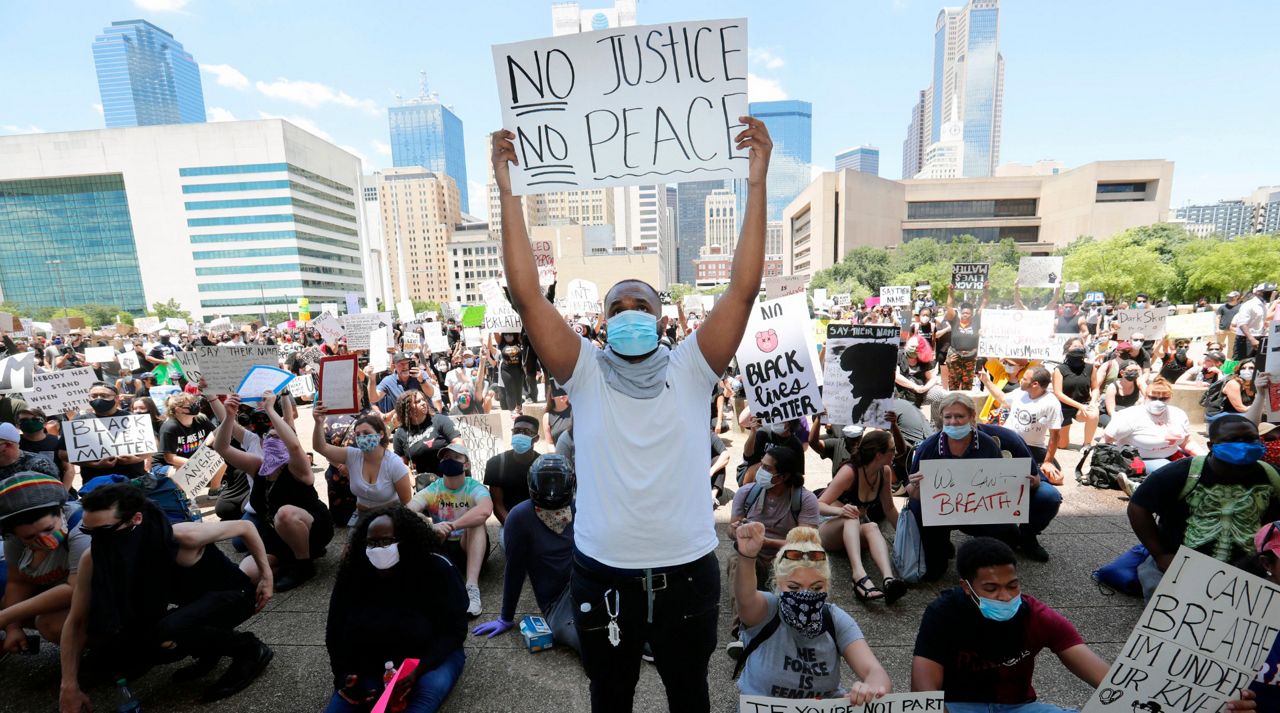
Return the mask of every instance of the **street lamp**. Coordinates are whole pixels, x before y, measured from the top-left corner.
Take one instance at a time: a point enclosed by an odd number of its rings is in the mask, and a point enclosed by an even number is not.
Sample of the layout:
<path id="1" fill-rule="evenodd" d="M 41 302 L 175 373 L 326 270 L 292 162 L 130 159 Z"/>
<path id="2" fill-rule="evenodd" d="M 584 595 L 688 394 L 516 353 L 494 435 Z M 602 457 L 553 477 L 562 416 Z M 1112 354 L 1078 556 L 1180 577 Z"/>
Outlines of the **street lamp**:
<path id="1" fill-rule="evenodd" d="M 61 272 L 60 267 L 54 272 L 61 296 L 62 305 L 64 312 L 64 319 L 68 316 L 65 290 L 61 278 Z M 59 266 L 63 264 L 63 260 L 59 259 L 45 260 L 45 265 L 50 265 Z"/>

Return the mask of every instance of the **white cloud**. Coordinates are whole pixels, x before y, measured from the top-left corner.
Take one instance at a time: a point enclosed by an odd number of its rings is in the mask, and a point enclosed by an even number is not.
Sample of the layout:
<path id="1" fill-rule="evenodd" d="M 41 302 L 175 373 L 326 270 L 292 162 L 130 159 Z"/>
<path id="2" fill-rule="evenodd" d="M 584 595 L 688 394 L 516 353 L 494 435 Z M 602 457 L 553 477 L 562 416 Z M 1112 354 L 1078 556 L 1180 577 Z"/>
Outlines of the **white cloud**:
<path id="1" fill-rule="evenodd" d="M 341 91 L 320 83 L 300 80 L 296 81 L 285 78 L 280 78 L 272 82 L 257 81 L 255 85 L 259 92 L 267 96 L 299 104 L 311 108 L 316 108 L 329 103 L 362 110 L 374 116 L 379 116 L 381 111 L 377 103 L 371 99 L 357 99 Z"/>
<path id="2" fill-rule="evenodd" d="M 297 115 L 287 116 L 272 114 L 268 112 L 258 111 L 259 117 L 263 119 L 281 119 L 287 121 L 325 141 L 334 144 L 339 148 L 356 156 L 364 164 L 372 164 L 364 153 L 352 146 L 338 143 L 334 137 L 309 118 Z"/>
<path id="3" fill-rule="evenodd" d="M 205 72 L 214 75 L 215 80 L 218 85 L 238 90 L 247 90 L 250 85 L 249 79 L 237 69 L 227 64 L 200 64 L 200 69 Z"/>
<path id="4" fill-rule="evenodd" d="M 96 113 L 100 116 L 104 116 L 104 111 L 102 103 L 93 103 L 91 106 Z"/>
<path id="5" fill-rule="evenodd" d="M 22 126 L 10 124 L 0 124 L 0 133 L 11 134 L 28 134 L 45 133 L 44 129 L 33 124 L 32 125 Z"/>
<path id="6" fill-rule="evenodd" d="M 140 9 L 156 12 L 180 12 L 188 5 L 190 0 L 133 0 L 133 4 Z"/>
<path id="7" fill-rule="evenodd" d="M 209 107 L 206 112 L 207 116 L 207 121 L 212 122 L 217 122 L 236 121 L 237 119 L 230 110 L 220 107 Z"/>
<path id="8" fill-rule="evenodd" d="M 768 101 L 775 101 L 787 99 L 787 94 L 778 80 L 762 77 L 753 73 L 748 73 L 748 87 L 749 101 L 753 102 Z"/>
<path id="9" fill-rule="evenodd" d="M 749 48 L 749 57 L 750 61 L 770 70 L 777 70 L 784 66 L 785 62 L 782 58 L 765 49 Z"/>
<path id="10" fill-rule="evenodd" d="M 392 152 L 390 145 L 384 142 L 377 140 L 373 140 L 372 144 L 375 150 L 379 155 L 390 156 Z"/>
<path id="11" fill-rule="evenodd" d="M 470 214 L 483 220 L 488 220 L 488 216 L 489 190 L 486 184 L 476 181 L 468 180 L 468 185 Z"/>

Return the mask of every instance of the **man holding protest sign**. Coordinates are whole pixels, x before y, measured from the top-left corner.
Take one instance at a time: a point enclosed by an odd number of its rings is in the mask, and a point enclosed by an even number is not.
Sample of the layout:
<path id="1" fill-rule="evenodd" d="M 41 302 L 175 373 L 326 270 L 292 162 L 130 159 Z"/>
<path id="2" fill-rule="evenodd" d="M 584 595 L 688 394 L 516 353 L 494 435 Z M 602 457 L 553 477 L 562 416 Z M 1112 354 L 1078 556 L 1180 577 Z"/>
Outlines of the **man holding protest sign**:
<path id="1" fill-rule="evenodd" d="M 493 134 L 493 166 L 502 208 L 503 260 L 513 302 L 549 375 L 569 393 L 575 408 L 576 467 L 580 475 L 575 526 L 575 561 L 571 582 L 584 665 L 591 680 L 592 709 L 599 713 L 632 710 L 643 644 L 650 643 L 673 711 L 709 711 L 708 660 L 715 648 L 720 582 L 713 514 L 705 505 L 710 455 L 704 441 L 688 435 L 705 433 L 711 416 L 708 396 L 733 357 L 757 298 L 763 275 L 767 170 L 773 143 L 762 120 L 741 116 L 742 131 L 733 138 L 737 150 L 749 149 L 748 198 L 742 233 L 735 253 L 731 284 L 698 329 L 673 350 L 658 345 L 661 300 L 655 288 L 635 279 L 617 283 L 603 299 L 609 346 L 600 351 L 569 328 L 542 294 L 519 198 L 512 194 L 509 164 L 518 160 L 512 131 Z"/>

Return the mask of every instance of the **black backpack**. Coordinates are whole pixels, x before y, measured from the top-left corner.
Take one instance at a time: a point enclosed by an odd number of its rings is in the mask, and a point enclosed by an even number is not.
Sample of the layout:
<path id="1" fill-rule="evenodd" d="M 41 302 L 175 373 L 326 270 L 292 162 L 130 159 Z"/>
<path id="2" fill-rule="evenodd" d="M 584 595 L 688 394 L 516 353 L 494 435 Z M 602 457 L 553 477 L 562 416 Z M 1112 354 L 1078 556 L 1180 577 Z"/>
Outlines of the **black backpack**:
<path id="1" fill-rule="evenodd" d="M 731 680 L 737 679 L 741 673 L 749 656 L 762 644 L 778 630 L 782 623 L 780 613 L 777 613 L 745 647 L 738 658 L 731 676 Z M 839 650 L 839 643 L 836 637 L 834 622 L 830 609 L 832 605 L 828 604 L 823 607 L 822 620 L 822 631 L 831 636 L 839 657 L 844 658 Z"/>
<path id="2" fill-rule="evenodd" d="M 1199 400 L 1200 405 L 1204 407 L 1206 417 L 1214 416 L 1223 412 L 1227 403 L 1227 398 L 1223 392 L 1223 389 L 1230 377 L 1225 378 L 1221 378 L 1209 386 Z"/>
<path id="3" fill-rule="evenodd" d="M 798 516 L 802 509 L 803 501 L 803 488 L 795 486 L 792 490 L 792 494 L 790 510 L 793 520 L 798 523 Z M 746 497 L 744 505 L 744 515 L 748 513 L 762 495 L 765 489 L 758 483 L 753 482 L 751 488 Z"/>
<path id="4" fill-rule="evenodd" d="M 1078 484 L 1103 489 L 1121 489 L 1120 480 L 1121 475 L 1132 479 L 1140 476 L 1133 466 L 1135 459 L 1140 460 L 1138 449 L 1134 446 L 1099 443 L 1086 448 L 1076 466 L 1076 479 Z M 1084 467 L 1088 461 L 1087 471 Z"/>

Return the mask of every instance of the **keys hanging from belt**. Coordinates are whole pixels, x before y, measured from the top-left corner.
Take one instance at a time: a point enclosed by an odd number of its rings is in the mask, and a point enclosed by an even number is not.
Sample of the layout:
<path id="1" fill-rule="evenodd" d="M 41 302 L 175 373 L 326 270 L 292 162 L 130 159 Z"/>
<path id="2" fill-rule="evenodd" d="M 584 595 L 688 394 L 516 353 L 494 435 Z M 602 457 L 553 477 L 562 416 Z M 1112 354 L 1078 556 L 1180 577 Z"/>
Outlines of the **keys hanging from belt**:
<path id="1" fill-rule="evenodd" d="M 605 608 L 610 620 L 608 624 L 608 641 L 614 647 L 619 646 L 621 641 L 620 634 L 620 630 L 617 620 L 619 611 L 620 595 L 617 590 L 611 589 L 605 592 L 604 597 Z M 612 603 L 610 600 L 610 595 L 612 595 Z"/>

